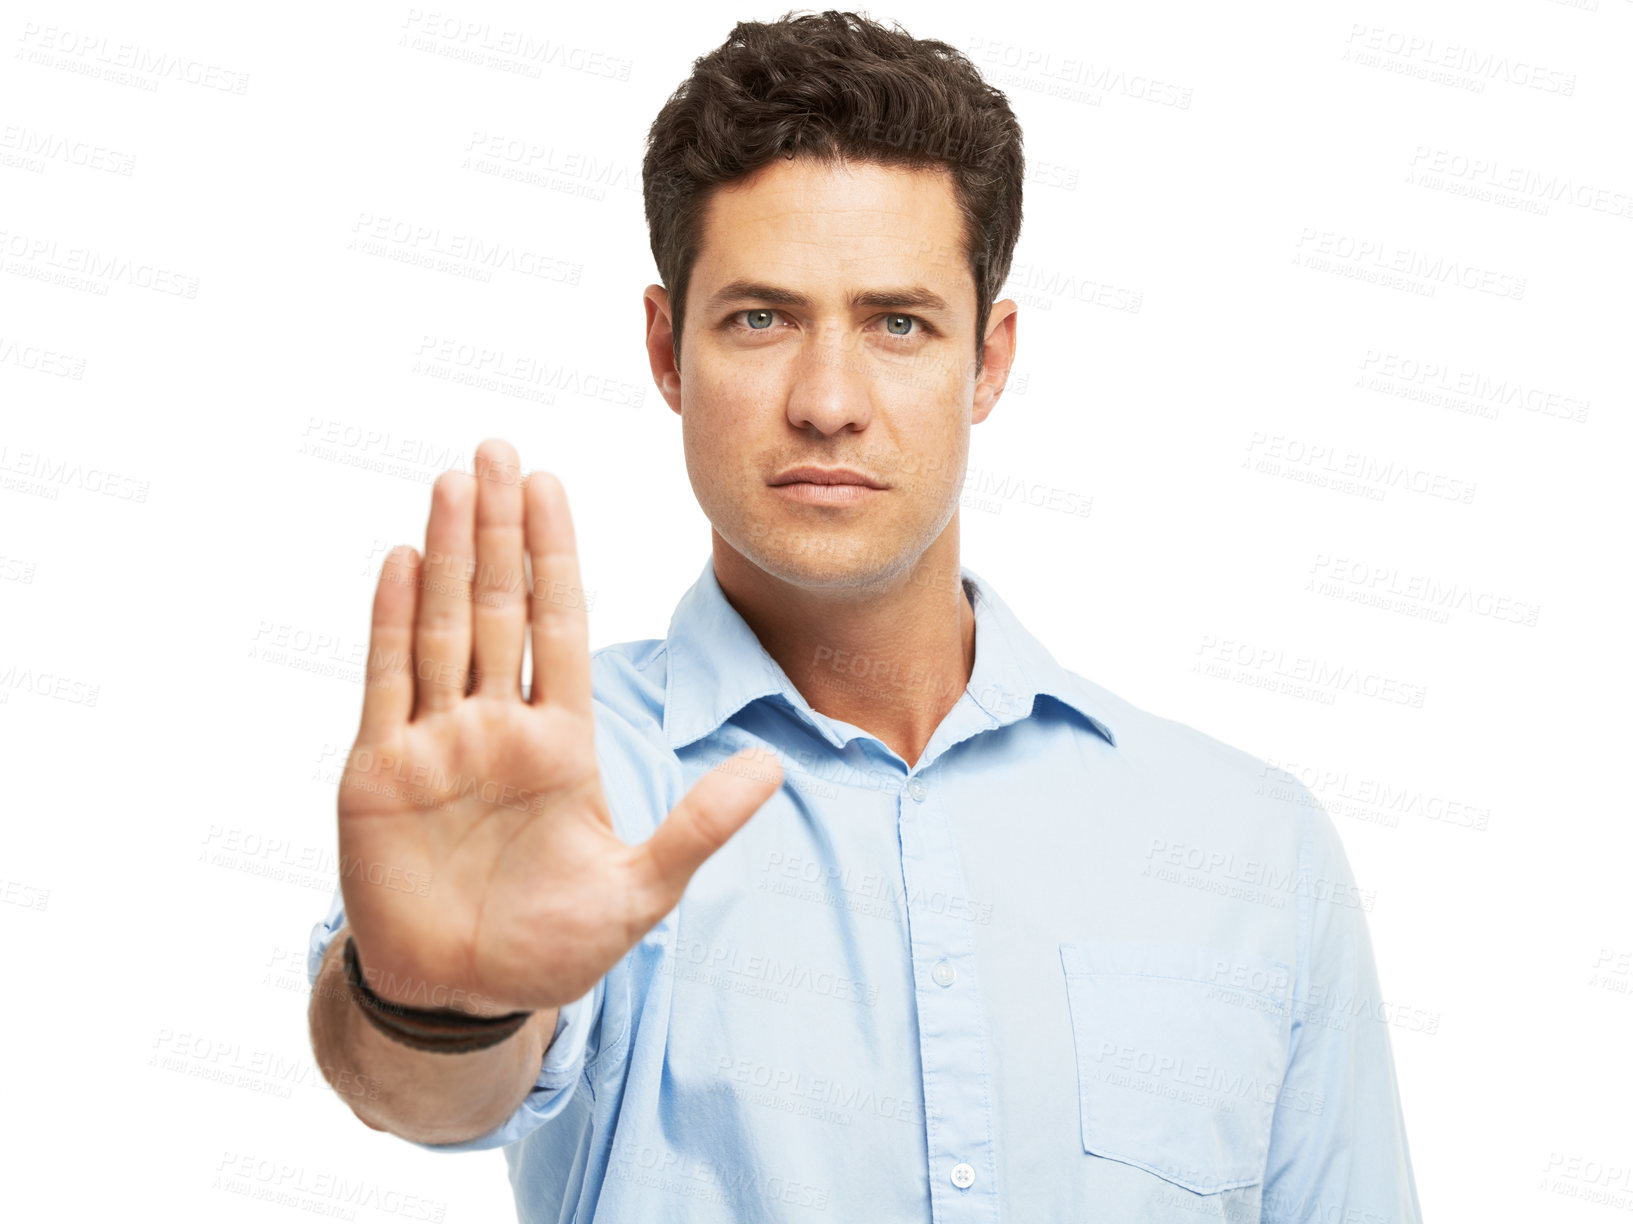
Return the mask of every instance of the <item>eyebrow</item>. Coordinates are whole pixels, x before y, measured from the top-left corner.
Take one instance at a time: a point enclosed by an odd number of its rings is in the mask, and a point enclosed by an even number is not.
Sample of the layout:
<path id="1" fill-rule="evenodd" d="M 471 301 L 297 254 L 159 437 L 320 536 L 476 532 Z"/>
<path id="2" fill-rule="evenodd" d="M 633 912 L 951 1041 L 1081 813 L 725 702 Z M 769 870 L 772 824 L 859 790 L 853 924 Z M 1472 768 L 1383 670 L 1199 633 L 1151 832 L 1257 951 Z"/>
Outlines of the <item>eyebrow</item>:
<path id="1" fill-rule="evenodd" d="M 951 307 L 940 295 L 922 286 L 912 286 L 877 290 L 855 291 L 847 299 L 850 308 L 866 307 L 880 309 L 909 308 L 951 314 Z M 812 301 L 805 295 L 793 290 L 740 278 L 724 286 L 709 299 L 710 311 L 731 302 L 747 300 L 765 302 L 776 306 L 809 307 Z"/>

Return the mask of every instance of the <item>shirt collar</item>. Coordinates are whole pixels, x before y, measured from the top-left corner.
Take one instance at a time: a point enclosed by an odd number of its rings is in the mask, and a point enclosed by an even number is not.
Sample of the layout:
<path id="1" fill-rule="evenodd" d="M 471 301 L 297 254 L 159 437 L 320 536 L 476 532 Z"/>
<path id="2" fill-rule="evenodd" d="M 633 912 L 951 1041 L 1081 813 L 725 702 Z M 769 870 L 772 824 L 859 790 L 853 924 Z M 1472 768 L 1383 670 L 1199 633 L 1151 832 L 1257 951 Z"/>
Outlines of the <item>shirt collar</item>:
<path id="1" fill-rule="evenodd" d="M 676 605 L 668 630 L 664 727 L 668 743 L 675 750 L 709 735 L 749 703 L 761 698 L 780 698 L 836 748 L 855 736 L 840 736 L 831 721 L 814 711 L 722 592 L 709 557 L 698 579 Z M 1078 711 L 1109 743 L 1116 745 L 1108 713 L 1113 704 L 1108 693 L 1059 665 L 985 581 L 965 566 L 960 571 L 971 600 L 976 622 L 976 658 L 966 692 L 997 728 L 1031 715 L 1036 697 L 1045 694 Z"/>

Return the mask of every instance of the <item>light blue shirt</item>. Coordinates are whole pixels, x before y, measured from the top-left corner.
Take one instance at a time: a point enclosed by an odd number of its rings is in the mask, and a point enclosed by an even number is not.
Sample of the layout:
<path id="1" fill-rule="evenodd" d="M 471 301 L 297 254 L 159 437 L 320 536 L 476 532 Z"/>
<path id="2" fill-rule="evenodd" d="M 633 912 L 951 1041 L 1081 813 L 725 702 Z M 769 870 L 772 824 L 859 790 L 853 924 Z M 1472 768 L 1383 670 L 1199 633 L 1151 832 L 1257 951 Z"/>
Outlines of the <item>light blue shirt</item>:
<path id="1" fill-rule="evenodd" d="M 1140 710 L 1057 664 L 983 580 L 963 570 L 977 625 L 973 675 L 913 768 L 869 732 L 814 711 L 723 596 L 710 561 L 675 610 L 666 639 L 607 646 L 593 655 L 597 753 L 616 829 L 627 842 L 643 841 L 704 771 L 751 743 L 778 751 L 785 785 L 694 877 L 681 902 L 581 1000 L 564 1008 L 533 1092 L 498 1130 L 439 1152 L 504 1146 L 523 1222 L 799 1221 L 1072 1224 L 1185 1221 L 1411 1224 L 1420 1219 L 1388 1033 L 1365 916 L 1372 895 L 1355 884 L 1333 822 L 1297 780 L 1199 732 Z M 842 654 L 828 659 L 834 684 L 869 685 L 911 701 L 931 698 L 920 679 Z M 338 898 L 310 940 L 311 975 L 342 918 Z"/>

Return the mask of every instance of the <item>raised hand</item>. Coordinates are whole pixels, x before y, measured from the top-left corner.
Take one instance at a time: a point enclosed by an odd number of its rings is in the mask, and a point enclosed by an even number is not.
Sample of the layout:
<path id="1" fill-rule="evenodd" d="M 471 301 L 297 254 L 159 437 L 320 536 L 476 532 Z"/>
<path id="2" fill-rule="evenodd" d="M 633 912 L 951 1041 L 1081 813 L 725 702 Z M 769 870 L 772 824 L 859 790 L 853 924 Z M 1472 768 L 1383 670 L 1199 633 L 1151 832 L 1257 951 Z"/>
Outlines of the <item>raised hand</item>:
<path id="1" fill-rule="evenodd" d="M 388 555 L 375 595 L 362 721 L 338 794 L 341 880 L 347 920 L 372 987 L 385 997 L 418 1007 L 451 1006 L 480 1013 L 558 1007 L 581 996 L 677 903 L 692 874 L 779 788 L 783 774 L 772 752 L 745 749 L 701 779 L 644 844 L 626 845 L 612 827 L 595 754 L 587 619 L 572 523 L 562 484 L 546 471 L 523 475 L 514 447 L 492 438 L 477 448 L 476 474 L 446 471 L 434 483 L 424 558 L 405 545 Z M 526 698 L 520 685 L 526 635 L 532 641 L 532 679 Z"/>

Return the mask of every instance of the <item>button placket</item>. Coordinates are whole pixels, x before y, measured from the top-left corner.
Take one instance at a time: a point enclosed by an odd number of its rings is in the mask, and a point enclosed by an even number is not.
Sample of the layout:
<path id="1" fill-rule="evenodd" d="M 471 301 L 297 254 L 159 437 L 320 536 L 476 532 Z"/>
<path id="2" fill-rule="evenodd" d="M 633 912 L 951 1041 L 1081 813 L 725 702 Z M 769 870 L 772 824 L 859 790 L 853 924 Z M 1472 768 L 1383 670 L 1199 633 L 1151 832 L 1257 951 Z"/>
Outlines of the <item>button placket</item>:
<path id="1" fill-rule="evenodd" d="M 968 899 L 945 802 L 931 797 L 935 787 L 915 776 L 900 788 L 899 823 L 905 904 L 915 981 L 929 1162 L 933 1213 L 938 1224 L 999 1220 L 986 1059 L 986 1041 L 978 983 L 972 974 L 974 943 L 970 923 L 975 911 Z"/>

